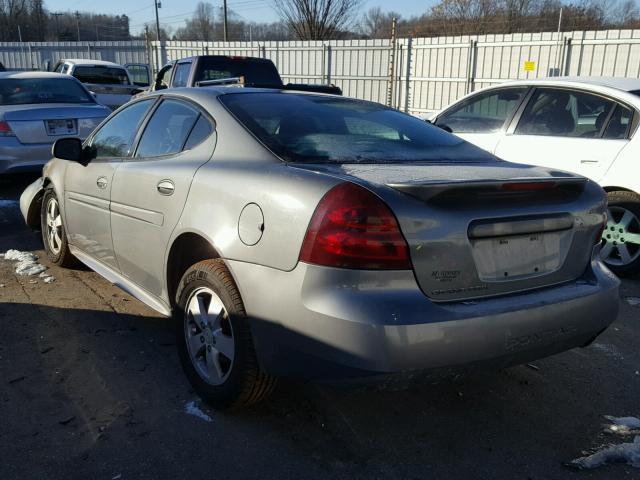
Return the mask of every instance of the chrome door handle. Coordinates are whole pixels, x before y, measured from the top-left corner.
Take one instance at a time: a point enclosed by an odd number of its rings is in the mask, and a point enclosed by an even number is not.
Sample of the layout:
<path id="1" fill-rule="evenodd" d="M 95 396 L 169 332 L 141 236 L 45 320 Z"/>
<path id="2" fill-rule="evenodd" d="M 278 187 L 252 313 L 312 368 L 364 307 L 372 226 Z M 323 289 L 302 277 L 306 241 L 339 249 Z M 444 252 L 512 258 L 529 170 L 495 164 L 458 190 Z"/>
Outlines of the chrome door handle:
<path id="1" fill-rule="evenodd" d="M 157 186 L 157 190 L 160 194 L 165 195 L 171 195 L 173 194 L 175 190 L 175 186 L 171 180 L 163 180 L 159 182 Z"/>
<path id="2" fill-rule="evenodd" d="M 595 164 L 599 163 L 599 160 L 591 159 L 584 159 L 579 161 L 581 162 L 579 163 L 584 164 Z"/>
<path id="3" fill-rule="evenodd" d="M 98 178 L 96 181 L 96 185 L 101 189 L 105 189 L 107 186 L 108 182 L 106 178 L 107 177 L 98 177 Z"/>

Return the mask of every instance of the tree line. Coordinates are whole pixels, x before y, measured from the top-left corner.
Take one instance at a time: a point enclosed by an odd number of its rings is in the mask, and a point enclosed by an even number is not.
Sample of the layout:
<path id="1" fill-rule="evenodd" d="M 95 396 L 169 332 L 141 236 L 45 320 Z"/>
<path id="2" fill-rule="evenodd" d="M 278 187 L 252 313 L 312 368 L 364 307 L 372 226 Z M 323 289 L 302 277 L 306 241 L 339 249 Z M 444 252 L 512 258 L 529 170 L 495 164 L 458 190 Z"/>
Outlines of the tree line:
<path id="1" fill-rule="evenodd" d="M 390 38 L 393 17 L 397 19 L 397 34 L 402 37 L 411 36 L 421 37 L 432 36 L 493 34 L 523 32 L 556 31 L 560 22 L 560 30 L 596 30 L 616 28 L 640 28 L 640 14 L 636 0 L 441 0 L 421 15 L 406 17 L 395 11 L 385 11 L 377 7 L 361 12 L 366 0 L 271 0 L 271 4 L 280 19 L 274 22 L 261 22 L 249 21 L 231 9 L 228 12 L 228 36 L 230 41 L 304 40 Z M 146 37 L 142 31 L 131 35 L 129 18 L 125 15 L 110 15 L 85 12 L 55 12 L 47 10 L 43 0 L 0 0 L 0 41 L 66 41 L 127 40 Z M 160 37 L 164 40 L 188 40 L 223 41 L 223 17 L 221 9 L 206 1 L 198 3 L 193 15 L 176 28 L 161 22 Z M 155 22 L 149 22 L 145 28 L 149 39 L 156 39 Z"/>

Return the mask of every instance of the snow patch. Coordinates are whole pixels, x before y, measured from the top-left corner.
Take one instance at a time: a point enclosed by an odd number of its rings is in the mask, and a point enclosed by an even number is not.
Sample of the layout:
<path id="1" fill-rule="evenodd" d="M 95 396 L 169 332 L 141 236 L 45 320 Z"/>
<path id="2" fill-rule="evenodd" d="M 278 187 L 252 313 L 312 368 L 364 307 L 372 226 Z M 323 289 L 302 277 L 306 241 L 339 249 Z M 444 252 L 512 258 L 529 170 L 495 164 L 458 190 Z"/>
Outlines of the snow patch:
<path id="1" fill-rule="evenodd" d="M 17 262 L 15 266 L 15 273 L 24 276 L 30 276 L 42 274 L 47 268 L 47 267 L 37 262 L 38 258 L 34 253 L 10 249 L 3 256 L 4 259 L 10 261 Z"/>
<path id="2" fill-rule="evenodd" d="M 611 424 L 607 426 L 607 431 L 618 434 L 623 435 L 635 434 L 636 433 L 640 434 L 640 419 L 633 417 L 615 417 L 606 415 L 603 417 L 611 422 Z"/>
<path id="3" fill-rule="evenodd" d="M 624 359 L 624 356 L 620 352 L 615 346 L 609 344 L 605 344 L 594 342 L 592 345 L 592 347 L 600 351 L 613 358 L 618 359 Z"/>
<path id="4" fill-rule="evenodd" d="M 625 301 L 630 305 L 632 306 L 636 306 L 640 307 L 640 297 L 625 297 Z"/>
<path id="5" fill-rule="evenodd" d="M 0 199 L 0 208 L 9 208 L 18 206 L 19 202 L 15 200 Z"/>
<path id="6" fill-rule="evenodd" d="M 602 449 L 589 456 L 582 457 L 572 460 L 568 465 L 581 469 L 594 469 L 610 463 L 626 463 L 636 468 L 640 468 L 640 436 L 636 436 L 633 443 L 625 443 L 609 446 Z"/>
<path id="7" fill-rule="evenodd" d="M 195 401 L 190 401 L 185 406 L 185 411 L 187 414 L 195 416 L 207 422 L 211 422 L 213 421 L 211 417 L 205 413 L 196 405 Z"/>

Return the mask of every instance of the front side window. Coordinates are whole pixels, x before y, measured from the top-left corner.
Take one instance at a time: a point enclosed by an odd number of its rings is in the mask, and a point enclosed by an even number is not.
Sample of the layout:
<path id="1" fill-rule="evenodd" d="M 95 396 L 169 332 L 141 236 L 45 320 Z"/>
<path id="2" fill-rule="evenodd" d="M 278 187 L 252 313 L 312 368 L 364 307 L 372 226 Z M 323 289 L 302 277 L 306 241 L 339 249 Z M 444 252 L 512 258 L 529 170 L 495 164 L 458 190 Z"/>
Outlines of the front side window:
<path id="1" fill-rule="evenodd" d="M 173 154 L 182 151 L 188 137 L 197 121 L 200 114 L 194 107 L 176 100 L 165 100 L 156 110 L 146 126 L 135 155 L 137 157 L 153 157 Z"/>
<path id="2" fill-rule="evenodd" d="M 613 101 L 602 97 L 583 92 L 560 89 L 537 89 L 524 111 L 514 134 L 591 138 L 600 138 L 603 127 L 615 105 Z"/>
<path id="3" fill-rule="evenodd" d="M 442 126 L 448 126 L 455 133 L 493 133 L 501 130 L 507 120 L 514 112 L 522 100 L 527 91 L 527 87 L 519 87 L 515 88 L 507 88 L 479 94 L 464 101 L 459 105 L 445 112 L 437 119 L 436 124 Z"/>
<path id="4" fill-rule="evenodd" d="M 492 159 L 491 155 L 465 141 L 419 119 L 379 104 L 340 97 L 276 92 L 223 94 L 219 99 L 241 124 L 257 137 L 263 144 L 285 161 L 307 163 L 410 163 L 414 162 L 485 161 Z"/>
<path id="5" fill-rule="evenodd" d="M 19 78 L 0 79 L 0 105 L 41 104 L 61 103 L 86 104 L 96 103 L 91 96 L 77 81 L 69 77 L 64 78 Z"/>
<path id="6" fill-rule="evenodd" d="M 125 108 L 110 119 L 93 137 L 91 144 L 96 150 L 96 158 L 115 157 L 124 157 L 129 155 L 131 147 L 137 131 L 143 118 L 153 103 L 155 99 L 148 99 L 133 104 Z"/>
<path id="7" fill-rule="evenodd" d="M 172 85 L 174 87 L 184 87 L 187 85 L 189 74 L 191 67 L 191 62 L 187 63 L 182 63 L 177 65 L 175 74 Z"/>

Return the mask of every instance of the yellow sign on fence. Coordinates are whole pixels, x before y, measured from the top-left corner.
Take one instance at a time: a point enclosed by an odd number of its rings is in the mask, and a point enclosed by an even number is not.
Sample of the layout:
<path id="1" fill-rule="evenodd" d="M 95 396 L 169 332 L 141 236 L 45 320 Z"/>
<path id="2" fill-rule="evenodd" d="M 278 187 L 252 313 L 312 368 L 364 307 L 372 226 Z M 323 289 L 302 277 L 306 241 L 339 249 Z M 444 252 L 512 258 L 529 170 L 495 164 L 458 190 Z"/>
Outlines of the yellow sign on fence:
<path id="1" fill-rule="evenodd" d="M 533 61 L 525 61 L 524 64 L 524 71 L 528 71 L 527 72 L 531 71 L 535 71 L 536 65 L 537 64 Z"/>

